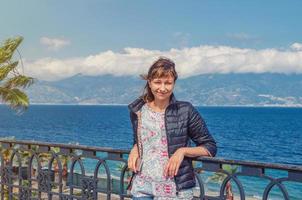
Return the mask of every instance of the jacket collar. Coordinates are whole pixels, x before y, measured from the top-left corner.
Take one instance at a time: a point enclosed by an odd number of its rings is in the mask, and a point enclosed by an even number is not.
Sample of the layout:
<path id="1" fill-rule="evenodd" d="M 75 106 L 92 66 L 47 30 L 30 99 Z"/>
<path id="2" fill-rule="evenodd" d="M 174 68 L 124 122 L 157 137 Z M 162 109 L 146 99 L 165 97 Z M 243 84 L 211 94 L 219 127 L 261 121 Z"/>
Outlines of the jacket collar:
<path id="1" fill-rule="evenodd" d="M 135 113 L 136 112 L 140 110 L 142 106 L 146 103 L 142 98 L 143 97 L 140 97 L 138 98 L 134 101 L 128 105 L 129 110 Z M 169 105 L 176 103 L 176 99 L 173 93 L 172 94 L 170 97 L 170 100 Z"/>

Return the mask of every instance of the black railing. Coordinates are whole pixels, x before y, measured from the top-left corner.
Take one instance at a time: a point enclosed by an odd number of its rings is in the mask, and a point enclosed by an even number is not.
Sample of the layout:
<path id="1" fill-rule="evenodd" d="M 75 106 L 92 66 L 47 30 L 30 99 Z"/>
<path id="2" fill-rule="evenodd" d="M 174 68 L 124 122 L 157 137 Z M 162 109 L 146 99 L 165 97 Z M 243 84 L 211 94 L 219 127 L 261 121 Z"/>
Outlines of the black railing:
<path id="1" fill-rule="evenodd" d="M 58 199 L 62 200 L 77 199 L 130 199 L 131 195 L 126 190 L 131 174 L 127 168 L 127 157 L 130 151 L 105 148 L 67 144 L 55 144 L 40 142 L 28 141 L 0 140 L 1 146 L 1 200 L 6 199 L 12 200 L 15 199 L 25 200 L 34 199 Z M 255 177 L 265 180 L 263 191 L 258 192 L 263 200 L 267 200 L 272 192 L 272 188 L 277 187 L 280 192 L 279 197 L 285 199 L 302 199 L 302 166 L 295 166 L 252 162 L 229 160 L 213 158 L 196 158 L 194 162 L 197 183 L 197 187 L 194 190 L 195 199 L 231 199 L 233 194 L 242 200 L 251 198 L 246 193 L 245 180 L 240 177 Z M 205 177 L 207 172 L 212 174 L 206 178 L 215 181 L 219 181 L 216 184 L 217 192 L 206 192 L 206 182 Z M 293 194 L 290 193 L 285 183 L 290 182 L 297 184 L 291 191 Z M 279 172 L 279 178 L 269 173 L 270 170 L 277 170 Z"/>

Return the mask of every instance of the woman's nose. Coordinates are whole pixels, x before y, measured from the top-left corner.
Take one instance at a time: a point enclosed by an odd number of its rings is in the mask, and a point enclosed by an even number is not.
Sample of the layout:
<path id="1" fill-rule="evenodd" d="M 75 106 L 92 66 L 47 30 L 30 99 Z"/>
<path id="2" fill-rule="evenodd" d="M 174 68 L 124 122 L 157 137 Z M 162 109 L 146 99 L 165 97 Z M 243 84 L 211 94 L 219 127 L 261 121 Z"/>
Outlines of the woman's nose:
<path id="1" fill-rule="evenodd" d="M 165 91 L 166 89 L 166 85 L 165 84 L 161 84 L 160 89 L 161 91 Z"/>

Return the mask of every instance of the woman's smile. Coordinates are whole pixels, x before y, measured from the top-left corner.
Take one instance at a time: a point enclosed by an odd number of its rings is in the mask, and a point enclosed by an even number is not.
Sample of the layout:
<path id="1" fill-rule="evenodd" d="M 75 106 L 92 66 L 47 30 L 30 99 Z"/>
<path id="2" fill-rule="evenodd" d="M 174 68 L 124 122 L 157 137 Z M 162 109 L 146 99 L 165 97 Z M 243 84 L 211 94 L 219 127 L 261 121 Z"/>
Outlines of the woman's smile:
<path id="1" fill-rule="evenodd" d="M 167 94 L 167 92 L 164 93 L 160 92 L 155 92 L 159 95 L 163 95 L 162 96 Z"/>

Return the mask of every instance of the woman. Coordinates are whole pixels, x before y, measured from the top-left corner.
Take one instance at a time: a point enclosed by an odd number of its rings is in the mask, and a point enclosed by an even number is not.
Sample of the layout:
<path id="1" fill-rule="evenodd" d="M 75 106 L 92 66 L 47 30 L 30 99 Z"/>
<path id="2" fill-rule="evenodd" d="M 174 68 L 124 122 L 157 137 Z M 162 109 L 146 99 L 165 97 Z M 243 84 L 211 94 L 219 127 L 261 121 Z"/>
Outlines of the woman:
<path id="1" fill-rule="evenodd" d="M 159 58 L 150 68 L 147 75 L 142 76 L 146 81 L 145 90 L 143 95 L 128 106 L 130 111 L 130 116 L 133 128 L 134 136 L 134 144 L 129 155 L 128 166 L 135 174 L 130 184 L 132 184 L 131 191 L 134 200 L 146 199 L 174 199 L 193 199 L 193 193 L 192 189 L 195 185 L 194 171 L 191 158 L 201 156 L 215 156 L 216 152 L 216 144 L 209 132 L 204 121 L 196 110 L 190 103 L 176 100 L 173 94 L 174 85 L 178 77 L 174 62 L 166 58 Z M 190 139 L 196 144 L 196 147 L 190 147 Z"/>

